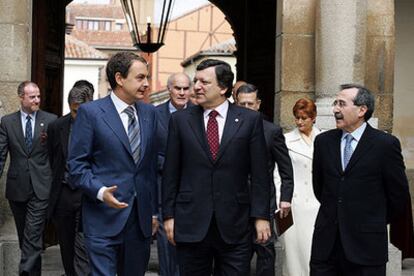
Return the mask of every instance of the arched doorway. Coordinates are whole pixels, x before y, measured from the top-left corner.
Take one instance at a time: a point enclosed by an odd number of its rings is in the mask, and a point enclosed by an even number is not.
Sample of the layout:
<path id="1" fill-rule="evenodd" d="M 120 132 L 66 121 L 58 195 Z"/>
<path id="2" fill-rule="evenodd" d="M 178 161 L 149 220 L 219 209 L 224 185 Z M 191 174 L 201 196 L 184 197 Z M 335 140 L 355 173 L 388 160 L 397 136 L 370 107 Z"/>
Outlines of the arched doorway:
<path id="1" fill-rule="evenodd" d="M 276 71 L 275 67 L 276 57 L 276 49 L 275 45 L 276 39 L 276 0 L 267 0 L 255 1 L 247 0 L 239 1 L 236 6 L 233 0 L 208 0 L 214 4 L 225 14 L 233 29 L 236 42 L 237 50 L 235 54 L 237 59 L 237 79 L 244 80 L 257 85 L 262 96 L 262 103 L 261 108 L 263 112 L 269 119 L 273 120 L 274 107 L 275 85 Z"/>

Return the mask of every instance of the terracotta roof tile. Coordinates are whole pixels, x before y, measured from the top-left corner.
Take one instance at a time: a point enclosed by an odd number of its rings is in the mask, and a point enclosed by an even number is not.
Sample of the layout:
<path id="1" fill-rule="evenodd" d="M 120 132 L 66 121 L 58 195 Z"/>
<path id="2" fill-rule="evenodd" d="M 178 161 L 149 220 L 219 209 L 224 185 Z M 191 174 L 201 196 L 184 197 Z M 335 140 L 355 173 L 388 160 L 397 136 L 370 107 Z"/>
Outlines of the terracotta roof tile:
<path id="1" fill-rule="evenodd" d="M 70 35 L 66 35 L 65 38 L 65 58 L 78 59 L 91 59 L 104 60 L 108 59 L 108 56 L 104 53 L 90 46 L 84 42 L 79 40 L 74 37 Z"/>

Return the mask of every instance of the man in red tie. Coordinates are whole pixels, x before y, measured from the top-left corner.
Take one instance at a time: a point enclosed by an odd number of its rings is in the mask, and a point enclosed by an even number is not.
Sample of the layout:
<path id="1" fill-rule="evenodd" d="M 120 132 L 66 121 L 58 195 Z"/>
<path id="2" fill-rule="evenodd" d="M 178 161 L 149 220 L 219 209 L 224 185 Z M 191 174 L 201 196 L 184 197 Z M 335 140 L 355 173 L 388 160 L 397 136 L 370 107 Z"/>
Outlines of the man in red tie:
<path id="1" fill-rule="evenodd" d="M 181 275 L 219 275 L 249 275 L 250 269 L 251 242 L 252 236 L 259 242 L 264 242 L 270 237 L 269 216 L 269 174 L 267 170 L 267 155 L 262 120 L 259 113 L 231 104 L 227 99 L 231 94 L 233 74 L 229 65 L 223 61 L 208 59 L 198 64 L 194 82 L 194 89 L 198 105 L 173 114 L 170 120 L 163 183 L 163 211 L 164 225 L 169 241 L 177 246 L 177 254 Z"/>

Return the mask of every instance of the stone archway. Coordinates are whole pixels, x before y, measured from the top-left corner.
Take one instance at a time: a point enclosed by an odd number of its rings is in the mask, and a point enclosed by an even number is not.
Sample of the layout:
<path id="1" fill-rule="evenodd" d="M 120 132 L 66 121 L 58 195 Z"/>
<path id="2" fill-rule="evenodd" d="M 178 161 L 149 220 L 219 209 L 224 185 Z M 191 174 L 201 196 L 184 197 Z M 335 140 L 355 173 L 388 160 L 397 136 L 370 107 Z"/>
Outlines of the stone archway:
<path id="1" fill-rule="evenodd" d="M 261 108 L 263 112 L 269 119 L 273 120 L 274 114 L 274 96 L 276 91 L 275 86 L 276 71 L 275 67 L 276 53 L 275 41 L 276 35 L 276 0 L 266 0 L 256 1 L 244 0 L 235 5 L 233 0 L 209 0 L 214 4 L 224 13 L 234 32 L 237 49 L 235 53 L 237 60 L 237 79 L 244 80 L 252 83 L 258 86 L 262 99 L 262 103 Z"/>

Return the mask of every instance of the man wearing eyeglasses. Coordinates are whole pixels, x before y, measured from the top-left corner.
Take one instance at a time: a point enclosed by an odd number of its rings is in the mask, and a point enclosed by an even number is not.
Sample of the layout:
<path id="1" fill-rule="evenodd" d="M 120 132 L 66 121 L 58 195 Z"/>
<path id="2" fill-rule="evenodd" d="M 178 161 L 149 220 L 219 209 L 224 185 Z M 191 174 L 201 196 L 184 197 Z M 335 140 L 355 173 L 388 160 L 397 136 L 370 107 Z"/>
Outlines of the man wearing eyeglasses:
<path id="1" fill-rule="evenodd" d="M 158 200 L 159 208 L 159 212 L 161 215 L 161 190 L 162 172 L 164 164 L 166 147 L 168 134 L 168 126 L 171 114 L 184 109 L 192 105 L 189 100 L 191 95 L 191 81 L 188 75 L 184 73 L 176 73 L 169 76 L 167 83 L 167 89 L 169 93 L 170 99 L 166 102 L 156 107 L 156 111 L 158 123 L 157 135 L 159 147 L 158 148 L 158 187 L 159 195 Z M 160 272 L 160 276 L 179 276 L 179 271 L 178 264 L 176 258 L 176 251 L 175 246 L 168 242 L 168 241 L 161 218 L 159 218 L 159 226 L 157 233 L 157 244 Z"/>
<path id="2" fill-rule="evenodd" d="M 315 196 L 321 204 L 315 224 L 310 265 L 312 276 L 345 275 L 360 275 L 385 276 L 386 264 L 388 257 L 387 224 L 397 217 L 409 197 L 408 184 L 399 140 L 395 137 L 382 131 L 374 129 L 367 122 L 373 114 L 375 99 L 371 92 L 363 86 L 352 84 L 343 84 L 333 104 L 333 111 L 336 122 L 336 129 L 325 132 L 316 137 L 314 145 L 313 172 L 313 185 Z"/>

